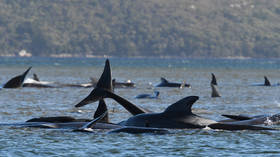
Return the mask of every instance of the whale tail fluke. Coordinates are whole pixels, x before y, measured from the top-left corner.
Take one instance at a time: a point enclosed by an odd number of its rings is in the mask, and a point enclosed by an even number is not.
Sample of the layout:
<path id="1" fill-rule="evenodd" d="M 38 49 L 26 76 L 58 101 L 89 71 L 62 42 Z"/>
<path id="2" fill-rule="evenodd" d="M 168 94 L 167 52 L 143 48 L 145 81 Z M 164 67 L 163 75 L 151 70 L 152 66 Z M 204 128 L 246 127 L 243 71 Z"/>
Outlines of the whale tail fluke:
<path id="1" fill-rule="evenodd" d="M 140 113 L 145 113 L 150 112 L 146 110 L 133 104 L 125 99 L 113 93 L 112 81 L 110 64 L 108 59 L 107 58 L 105 65 L 104 70 L 96 86 L 90 94 L 75 106 L 76 107 L 80 107 L 97 101 L 106 98 L 111 98 L 113 99 L 123 106 L 128 111 L 133 115 L 142 114 Z"/>
<path id="2" fill-rule="evenodd" d="M 14 77 L 7 82 L 3 87 L 4 88 L 17 88 L 21 87 L 23 83 L 26 76 L 32 67 L 29 67 L 24 73 L 15 77 Z"/>
<path id="3" fill-rule="evenodd" d="M 76 105 L 74 106 L 76 107 L 80 107 L 88 104 L 91 103 L 95 102 L 106 97 L 106 92 L 104 91 L 108 91 L 112 92 L 113 91 L 112 80 L 110 64 L 109 60 L 107 59 L 105 63 L 104 71 L 103 72 L 101 76 L 96 85 L 96 86 L 89 95 Z"/>
<path id="4" fill-rule="evenodd" d="M 265 76 L 264 75 L 265 82 L 264 80 L 264 85 L 267 86 L 271 86 L 271 84 L 267 77 Z"/>
<path id="5" fill-rule="evenodd" d="M 216 85 L 211 84 L 212 94 L 211 92 L 211 97 L 221 97 L 221 96 L 217 90 L 215 86 Z"/>

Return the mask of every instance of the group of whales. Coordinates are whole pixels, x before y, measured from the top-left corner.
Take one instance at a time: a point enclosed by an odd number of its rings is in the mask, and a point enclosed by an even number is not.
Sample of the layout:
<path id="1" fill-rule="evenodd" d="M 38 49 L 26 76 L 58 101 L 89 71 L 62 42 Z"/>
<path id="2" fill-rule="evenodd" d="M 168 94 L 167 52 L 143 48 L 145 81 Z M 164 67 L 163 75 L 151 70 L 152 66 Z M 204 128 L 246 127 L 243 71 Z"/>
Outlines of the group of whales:
<path id="1" fill-rule="evenodd" d="M 99 101 L 98 107 L 94 115 L 94 119 L 76 119 L 72 117 L 67 117 L 63 116 L 57 117 L 43 117 L 30 119 L 23 123 L 11 124 L 1 124 L 4 125 L 15 125 L 27 127 L 54 128 L 65 128 L 72 129 L 75 131 L 93 131 L 93 129 L 111 129 L 111 132 L 143 133 L 167 133 L 169 129 L 198 129 L 207 128 L 225 130 L 274 130 L 273 128 L 269 128 L 255 125 L 264 124 L 269 121 L 272 122 L 278 122 L 280 115 L 266 116 L 267 115 L 259 116 L 227 115 L 223 115 L 231 119 L 224 119 L 226 120 L 216 121 L 207 119 L 192 113 L 192 105 L 200 98 L 197 96 L 189 96 L 182 99 L 169 106 L 161 113 L 153 113 L 134 104 L 113 92 L 113 83 L 110 64 L 108 58 L 105 63 L 105 66 L 102 74 L 91 93 L 74 107 L 81 107 L 94 102 Z M 117 102 L 133 115 L 128 119 L 115 124 L 109 122 L 108 114 L 108 110 L 104 99 L 111 98 Z M 214 74 L 212 74 L 212 78 L 211 85 L 214 87 L 218 85 Z M 20 76 L 21 77 L 25 76 L 31 68 L 31 66 L 27 71 Z"/>
<path id="2" fill-rule="evenodd" d="M 12 78 L 0 87 L 1 88 L 12 88 L 27 87 L 46 88 L 52 88 L 71 87 L 81 87 L 88 88 L 93 87 L 96 85 L 97 81 L 95 78 L 90 78 L 91 81 L 88 83 L 72 84 L 74 83 L 65 83 L 53 82 L 41 81 L 37 75 L 38 74 L 33 73 L 33 78 L 27 78 L 26 80 L 26 76 L 31 69 L 33 67 L 29 67 L 23 74 L 19 75 L 16 76 Z M 126 81 L 128 82 L 117 82 L 116 79 L 114 79 L 112 80 L 114 88 L 131 87 L 135 87 L 135 84 L 129 80 Z"/>

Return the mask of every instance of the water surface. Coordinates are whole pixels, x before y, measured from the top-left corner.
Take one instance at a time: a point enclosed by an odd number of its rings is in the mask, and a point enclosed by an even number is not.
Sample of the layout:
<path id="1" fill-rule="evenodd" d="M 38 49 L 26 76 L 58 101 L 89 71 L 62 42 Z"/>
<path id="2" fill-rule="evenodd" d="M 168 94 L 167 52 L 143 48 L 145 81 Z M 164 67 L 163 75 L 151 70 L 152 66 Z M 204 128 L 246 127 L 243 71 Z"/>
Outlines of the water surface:
<path id="1" fill-rule="evenodd" d="M 156 112 L 161 112 L 169 105 L 186 96 L 195 95 L 200 97 L 193 107 L 194 113 L 216 120 L 224 119 L 220 114 L 249 114 L 254 115 L 279 113 L 280 103 L 279 93 L 280 87 L 261 87 L 251 86 L 251 84 L 264 82 L 263 76 L 267 75 L 273 85 L 280 82 L 279 76 L 280 60 L 272 59 L 253 59 L 239 60 L 217 59 L 144 59 L 110 58 L 113 77 L 120 81 L 130 80 L 136 83 L 136 89 L 116 89 L 116 93 L 126 98 L 136 104 Z M 280 133 L 276 131 L 228 131 L 206 130 L 174 130 L 174 134 L 162 135 L 152 135 L 148 134 L 132 135 L 123 133 L 117 134 L 107 134 L 105 130 L 94 134 L 80 133 L 63 130 L 42 129 L 34 128 L 0 127 L 0 156 L 238 156 L 278 156 L 280 152 L 279 147 Z M 22 122 L 31 118 L 43 116 L 57 116 L 66 115 L 78 118 L 91 118 L 97 106 L 97 102 L 78 109 L 73 106 L 88 95 L 92 89 L 88 88 L 23 88 L 19 89 L 0 89 L 0 123 Z M 97 58 L 69 58 L 65 59 L 59 58 L 0 58 L 0 82 L 4 83 L 12 77 L 25 71 L 29 66 L 33 67 L 28 76 L 32 77 L 32 73 L 36 73 L 42 81 L 51 81 L 65 83 L 88 83 L 90 77 L 99 77 L 102 72 L 105 59 Z M 128 112 L 115 102 L 107 98 L 106 100 L 110 113 L 111 122 L 119 122 L 131 116 Z M 191 83 L 192 88 L 154 88 L 160 81 L 160 77 L 164 77 L 171 81 Z M 215 73 L 218 80 L 218 89 L 222 98 L 211 98 L 211 90 L 210 85 L 211 73 Z M 154 89 L 160 91 L 160 98 L 155 100 L 144 100 L 133 99 L 136 95 L 144 93 L 152 93 Z M 277 128 L 279 126 L 270 126 Z"/>

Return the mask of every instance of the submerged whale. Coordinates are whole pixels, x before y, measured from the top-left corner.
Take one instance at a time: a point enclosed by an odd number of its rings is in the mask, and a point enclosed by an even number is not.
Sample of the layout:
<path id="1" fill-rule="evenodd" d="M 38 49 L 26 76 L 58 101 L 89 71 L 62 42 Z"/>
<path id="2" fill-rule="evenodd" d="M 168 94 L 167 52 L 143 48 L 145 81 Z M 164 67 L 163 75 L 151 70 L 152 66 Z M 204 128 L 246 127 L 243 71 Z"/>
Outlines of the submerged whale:
<path id="1" fill-rule="evenodd" d="M 131 88 L 135 87 L 135 83 L 131 82 L 131 80 L 127 80 L 126 82 L 117 82 L 116 79 L 113 79 L 112 82 L 114 88 L 124 88 L 131 87 Z"/>
<path id="2" fill-rule="evenodd" d="M 33 77 L 34 78 L 29 78 L 25 79 L 25 80 L 22 86 L 24 87 L 28 87 L 43 88 L 55 88 L 70 87 L 74 87 L 87 88 L 94 87 L 96 83 L 93 83 L 92 81 L 88 83 L 70 83 L 66 83 L 52 82 L 44 81 L 40 81 L 39 77 L 34 72 Z"/>
<path id="3" fill-rule="evenodd" d="M 156 128 L 170 128 L 174 129 L 197 128 L 204 128 L 208 127 L 213 129 L 234 130 L 273 130 L 270 128 L 261 127 L 257 126 L 245 125 L 234 124 L 220 123 L 216 121 L 204 118 L 201 117 L 192 113 L 191 106 L 200 98 L 197 96 L 192 96 L 186 97 L 169 106 L 164 112 L 158 113 L 150 113 L 143 109 L 137 106 L 125 99 L 113 93 L 112 88 L 111 74 L 111 70 L 109 60 L 106 60 L 104 70 L 98 82 L 98 84 L 89 95 L 74 107 L 80 107 L 99 100 L 99 99 L 110 98 L 114 99 L 116 101 L 126 109 L 134 116 L 126 120 L 119 123 L 120 125 L 125 126 L 133 127 Z"/>
<path id="4" fill-rule="evenodd" d="M 153 96 L 152 94 L 140 94 L 135 97 L 137 99 L 154 99 L 158 98 L 160 93 L 158 92 L 160 91 L 154 91 L 154 92 Z"/>
<path id="5" fill-rule="evenodd" d="M 192 86 L 190 84 L 182 83 L 178 83 L 170 82 L 164 78 L 162 76 L 161 78 L 161 82 L 157 85 L 155 86 L 158 87 L 186 87 L 190 88 Z"/>
<path id="6" fill-rule="evenodd" d="M 26 76 L 32 67 L 29 67 L 23 74 L 16 76 L 11 79 L 6 83 L 3 85 L 3 88 L 17 88 L 22 87 L 24 81 Z"/>
<path id="7" fill-rule="evenodd" d="M 276 125 L 280 124 L 280 114 L 278 113 L 279 114 L 269 115 L 258 115 L 254 116 L 242 115 L 221 115 L 228 118 L 231 118 L 228 120 L 223 120 L 226 121 L 230 121 L 231 124 L 237 124 L 254 125 L 263 125 L 261 124 L 268 125 Z"/>
<path id="8" fill-rule="evenodd" d="M 54 117 L 45 117 L 33 118 L 26 121 L 27 122 L 40 122 L 57 123 L 61 123 L 78 122 L 89 122 L 93 120 L 91 119 L 76 119 L 72 117 L 68 116 L 56 116 Z M 105 102 L 102 98 L 101 100 L 100 98 L 98 107 L 95 113 L 94 114 L 94 119 L 97 118 L 102 115 L 103 118 L 98 121 L 102 122 L 109 123 L 109 120 L 107 107 Z M 106 112 L 106 114 L 102 114 Z"/>
<path id="9" fill-rule="evenodd" d="M 29 87 L 44 88 L 55 88 L 56 86 L 55 87 L 54 82 L 52 82 L 40 81 L 38 76 L 36 75 L 38 74 L 33 73 L 33 78 L 29 78 L 25 79 L 22 86 L 25 87 Z"/>

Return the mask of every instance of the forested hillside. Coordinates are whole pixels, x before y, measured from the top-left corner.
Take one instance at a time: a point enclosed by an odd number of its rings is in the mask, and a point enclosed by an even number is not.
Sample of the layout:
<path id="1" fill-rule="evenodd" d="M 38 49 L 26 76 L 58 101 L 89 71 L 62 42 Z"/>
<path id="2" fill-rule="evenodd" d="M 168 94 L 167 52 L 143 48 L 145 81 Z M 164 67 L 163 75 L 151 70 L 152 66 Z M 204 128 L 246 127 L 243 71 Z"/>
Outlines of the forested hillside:
<path id="1" fill-rule="evenodd" d="M 53 56 L 57 55 L 80 56 L 101 56 L 105 55 L 114 56 L 140 56 L 207 57 L 234 57 L 238 56 L 249 57 L 280 57 L 280 0 L 64 0 L 0 0 L 0 55 L 17 55 L 19 51 L 23 49 L 35 56 Z"/>

